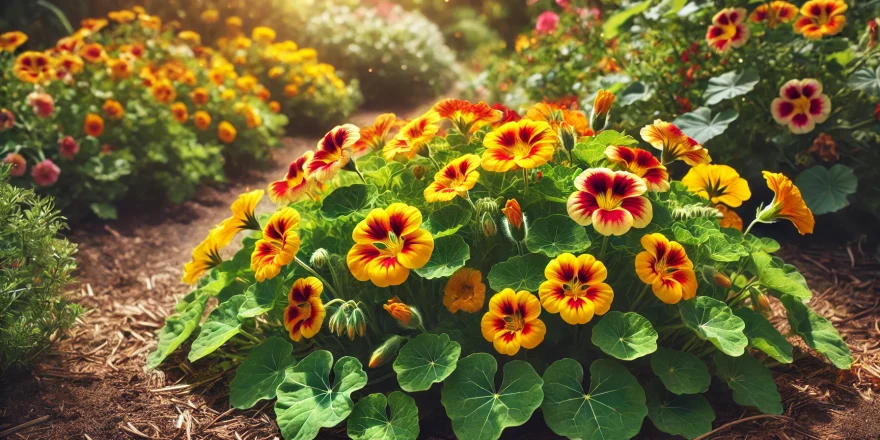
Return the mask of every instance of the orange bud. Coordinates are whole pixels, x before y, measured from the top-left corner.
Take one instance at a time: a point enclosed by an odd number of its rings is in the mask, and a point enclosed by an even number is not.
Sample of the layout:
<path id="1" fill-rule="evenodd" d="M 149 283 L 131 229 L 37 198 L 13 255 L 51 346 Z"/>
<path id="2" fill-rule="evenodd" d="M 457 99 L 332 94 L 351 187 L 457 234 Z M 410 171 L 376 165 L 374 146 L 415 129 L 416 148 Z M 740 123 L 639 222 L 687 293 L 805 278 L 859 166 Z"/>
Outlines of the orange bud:
<path id="1" fill-rule="evenodd" d="M 506 202 L 505 207 L 501 210 L 506 217 L 509 224 L 514 228 L 518 230 L 522 228 L 523 222 L 523 217 L 521 209 L 519 204 L 516 199 L 511 199 Z"/>
<path id="2" fill-rule="evenodd" d="M 713 281 L 719 286 L 726 288 L 730 288 L 732 284 L 730 279 L 724 274 L 720 272 L 716 272 L 713 277 Z"/>
<path id="3" fill-rule="evenodd" d="M 408 327 L 410 325 L 413 314 L 409 306 L 403 303 L 395 296 L 387 301 L 387 304 L 383 305 L 383 307 L 392 317 L 403 325 Z"/>

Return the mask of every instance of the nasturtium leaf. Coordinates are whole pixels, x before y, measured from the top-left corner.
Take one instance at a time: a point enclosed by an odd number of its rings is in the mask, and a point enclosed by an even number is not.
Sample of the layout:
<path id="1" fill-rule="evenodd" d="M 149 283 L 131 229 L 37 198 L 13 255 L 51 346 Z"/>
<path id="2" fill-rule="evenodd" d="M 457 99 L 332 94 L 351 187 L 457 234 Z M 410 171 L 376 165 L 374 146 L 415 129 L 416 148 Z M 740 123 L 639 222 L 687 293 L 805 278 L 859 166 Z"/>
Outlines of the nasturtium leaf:
<path id="1" fill-rule="evenodd" d="M 639 144 L 639 141 L 627 134 L 611 130 L 604 130 L 592 139 L 593 142 L 597 142 L 606 147 L 611 145 L 624 146 L 635 146 Z"/>
<path id="2" fill-rule="evenodd" d="M 760 411 L 770 414 L 782 414 L 783 410 L 781 398 L 769 369 L 756 359 L 748 354 L 736 357 L 731 357 L 719 352 L 714 357 L 714 362 L 716 366 L 716 373 L 728 386 L 733 392 L 733 398 L 740 405 L 757 407 Z"/>
<path id="3" fill-rule="evenodd" d="M 795 182 L 802 194 L 805 202 L 815 216 L 837 211 L 846 207 L 850 204 L 848 196 L 857 192 L 858 180 L 852 168 L 842 164 L 836 164 L 829 168 L 819 165 L 805 170 L 798 175 Z"/>
<path id="4" fill-rule="evenodd" d="M 393 364 L 393 369 L 397 373 L 398 381 L 402 389 L 409 392 L 429 390 L 434 383 L 439 383 L 448 377 L 456 368 L 456 364 L 461 352 L 461 347 L 457 342 L 451 341 L 447 334 L 440 335 L 424 333 L 409 341 L 401 348 L 398 356 Z"/>
<path id="5" fill-rule="evenodd" d="M 544 401 L 541 406 L 546 424 L 558 435 L 572 438 L 596 440 L 601 439 L 630 439 L 639 433 L 644 419 L 648 412 L 645 393 L 634 376 L 623 366 L 616 361 L 600 359 L 592 363 L 590 369 L 590 390 L 584 393 L 582 384 L 584 377 L 583 367 L 575 360 L 567 358 L 555 362 L 547 368 L 543 376 L 544 384 Z"/>
<path id="6" fill-rule="evenodd" d="M 541 283 L 545 281 L 544 270 L 550 259 L 542 255 L 530 253 L 522 256 L 515 256 L 502 263 L 495 264 L 490 270 L 487 278 L 492 289 L 496 291 L 500 291 L 506 288 L 512 288 L 514 291 L 525 290 L 532 292 L 536 292 Z"/>
<path id="7" fill-rule="evenodd" d="M 848 85 L 853 88 L 864 91 L 872 95 L 880 95 L 880 66 L 878 66 L 876 70 L 871 70 L 870 68 L 864 67 L 857 69 L 851 76 L 848 81 Z"/>
<path id="8" fill-rule="evenodd" d="M 272 279 L 252 284 L 244 293 L 245 300 L 238 312 L 239 319 L 252 318 L 269 311 L 275 307 L 276 299 L 276 290 L 278 287 L 280 276 Z"/>
<path id="9" fill-rule="evenodd" d="M 494 357 L 485 353 L 476 353 L 459 360 L 456 370 L 444 382 L 440 399 L 448 416 L 452 421 L 453 430 L 458 438 L 472 440 L 492 440 L 500 438 L 504 428 L 522 425 L 531 418 L 534 411 L 540 406 L 543 399 L 542 379 L 527 362 L 517 360 L 506 363 L 503 368 L 503 378 L 500 388 L 496 389 L 495 378 L 498 366 Z"/>
<path id="10" fill-rule="evenodd" d="M 349 437 L 354 440 L 417 440 L 419 432 L 419 422 L 418 409 L 414 399 L 399 391 L 394 391 L 386 398 L 384 394 L 377 393 L 361 398 L 356 404 L 347 423 L 347 432 Z M 387 413 L 386 405 L 390 408 L 390 417 Z"/>
<path id="11" fill-rule="evenodd" d="M 758 72 L 750 68 L 740 71 L 732 71 L 709 79 L 708 85 L 703 97 L 705 100 L 706 105 L 713 105 L 725 100 L 746 94 L 752 90 L 758 83 L 760 79 Z"/>
<path id="12" fill-rule="evenodd" d="M 198 337 L 193 341 L 188 358 L 189 362 L 194 362 L 212 353 L 234 336 L 241 332 L 241 323 L 238 318 L 238 312 L 245 299 L 245 295 L 236 295 L 219 305 L 211 312 L 202 326 Z"/>
<path id="13" fill-rule="evenodd" d="M 235 377 L 230 383 L 230 406 L 239 409 L 247 409 L 253 407 L 259 400 L 275 398 L 277 388 L 284 379 L 286 369 L 295 364 L 296 360 L 292 354 L 293 348 L 292 344 L 281 338 L 273 336 L 254 348 L 236 371 Z"/>
<path id="14" fill-rule="evenodd" d="M 825 355 L 834 366 L 840 369 L 849 369 L 854 361 L 850 350 L 830 321 L 816 313 L 799 299 L 790 295 L 783 295 L 781 301 L 787 312 L 789 322 L 793 331 L 797 334 L 812 348 Z"/>
<path id="15" fill-rule="evenodd" d="M 708 107 L 700 107 L 688 113 L 683 114 L 672 122 L 681 129 L 686 134 L 702 144 L 724 133 L 730 124 L 738 118 L 739 114 L 734 110 L 728 109 L 714 115 Z"/>
<path id="16" fill-rule="evenodd" d="M 434 239 L 434 248 L 429 261 L 422 267 L 414 271 L 423 278 L 432 279 L 451 276 L 455 271 L 464 266 L 467 261 L 470 257 L 470 250 L 463 238 L 459 235 L 451 235 Z"/>
<path id="17" fill-rule="evenodd" d="M 646 0 L 630 7 L 622 10 L 610 16 L 605 22 L 602 27 L 604 39 L 613 39 L 619 32 L 620 27 L 631 18 L 642 13 L 650 7 L 652 3 L 652 0 Z"/>
<path id="18" fill-rule="evenodd" d="M 312 353 L 297 364 L 286 369 L 284 380 L 277 388 L 277 400 L 275 406 L 276 421 L 285 440 L 306 440 L 316 438 L 321 428 L 331 428 L 343 421 L 351 412 L 354 405 L 350 396 L 354 392 L 363 388 L 367 382 L 367 374 L 363 371 L 361 363 L 355 358 L 347 356 L 340 358 L 334 366 L 332 354 L 324 349 Z M 330 379 L 331 366 L 334 378 Z"/>
<path id="19" fill-rule="evenodd" d="M 632 360 L 650 354 L 657 350 L 657 344 L 658 334 L 654 329 L 649 320 L 634 312 L 623 313 L 618 311 L 610 311 L 593 327 L 591 342 L 605 353 L 622 360 Z"/>
<path id="20" fill-rule="evenodd" d="M 749 256 L 749 252 L 741 243 L 729 241 L 724 233 L 718 233 L 710 236 L 707 242 L 705 243 L 706 249 L 710 259 L 720 262 L 737 262 L 744 258 Z"/>
<path id="21" fill-rule="evenodd" d="M 782 334 L 762 315 L 749 308 L 743 307 L 735 309 L 734 313 L 744 321 L 745 325 L 744 333 L 748 338 L 751 346 L 763 352 L 782 363 L 791 363 L 793 359 L 792 354 L 792 346 Z"/>
<path id="22" fill-rule="evenodd" d="M 669 391 L 676 394 L 697 394 L 707 391 L 711 382 L 711 376 L 704 362 L 691 353 L 677 351 L 660 347 L 652 356 L 650 362 L 653 371 Z"/>
<path id="23" fill-rule="evenodd" d="M 344 187 L 339 187 L 325 197 L 322 203 L 321 210 L 324 216 L 330 219 L 334 219 L 355 213 L 365 208 L 369 205 L 369 194 L 368 187 L 363 184 L 354 184 Z"/>
<path id="24" fill-rule="evenodd" d="M 648 416 L 658 429 L 669 434 L 678 435 L 691 439 L 698 437 L 712 430 L 712 423 L 715 418 L 715 414 L 709 402 L 701 394 L 689 394 L 677 395 L 668 391 L 659 380 L 653 379 L 645 387 L 648 412 Z"/>
<path id="25" fill-rule="evenodd" d="M 606 159 L 605 151 L 607 146 L 598 142 L 592 141 L 590 142 L 578 142 L 572 152 L 573 156 L 577 159 L 588 165 L 590 167 L 598 166 L 602 161 Z"/>
<path id="26" fill-rule="evenodd" d="M 700 339 L 709 341 L 721 351 L 732 356 L 739 356 L 743 354 L 748 344 L 748 340 L 743 332 L 745 325 L 742 319 L 733 314 L 732 310 L 723 302 L 706 296 L 698 296 L 692 299 L 679 301 L 679 308 L 682 320 L 686 327 L 694 331 Z"/>
<path id="27" fill-rule="evenodd" d="M 780 250 L 781 246 L 777 241 L 767 237 L 757 237 L 750 234 L 748 237 L 749 244 L 753 252 L 754 251 L 762 251 L 766 253 L 774 253 Z"/>
<path id="28" fill-rule="evenodd" d="M 428 216 L 422 227 L 427 230 L 433 235 L 435 239 L 445 236 L 455 234 L 470 221 L 473 214 L 472 210 L 467 209 L 455 204 L 447 204 Z"/>
<path id="29" fill-rule="evenodd" d="M 563 253 L 576 253 L 586 250 L 591 244 L 590 240 L 584 227 L 579 225 L 568 216 L 558 214 L 537 219 L 530 225 L 529 232 L 526 242 L 529 251 L 543 254 L 553 258 Z"/>
<path id="30" fill-rule="evenodd" d="M 653 94 L 653 90 L 645 85 L 644 83 L 637 81 L 633 81 L 617 94 L 618 98 L 618 104 L 625 107 L 641 101 L 647 101 Z"/>
<path id="31" fill-rule="evenodd" d="M 189 338 L 200 322 L 209 297 L 207 294 L 202 296 L 197 296 L 182 310 L 166 319 L 165 326 L 158 332 L 158 343 L 156 349 L 148 356 L 146 365 L 147 369 L 153 369 L 159 366 L 165 358 L 175 351 L 181 344 Z"/>
<path id="32" fill-rule="evenodd" d="M 767 287 L 771 292 L 781 296 L 786 294 L 794 296 L 804 301 L 808 300 L 812 297 L 812 293 L 801 275 L 797 272 L 793 270 L 787 272 L 783 267 L 779 267 L 774 261 L 772 256 L 764 252 L 760 251 L 751 253 L 751 262 L 760 283 Z"/>

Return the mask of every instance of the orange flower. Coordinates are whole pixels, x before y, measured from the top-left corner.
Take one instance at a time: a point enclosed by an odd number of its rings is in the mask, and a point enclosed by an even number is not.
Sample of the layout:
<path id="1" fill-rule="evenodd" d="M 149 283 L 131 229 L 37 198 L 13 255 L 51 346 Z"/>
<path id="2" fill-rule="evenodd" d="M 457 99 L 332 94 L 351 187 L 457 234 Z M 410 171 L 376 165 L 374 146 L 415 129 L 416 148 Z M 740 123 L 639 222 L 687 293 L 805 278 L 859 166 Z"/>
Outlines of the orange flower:
<path id="1" fill-rule="evenodd" d="M 615 146 L 611 145 L 605 150 L 605 154 L 610 163 L 620 166 L 625 170 L 638 176 L 643 179 L 649 191 L 664 192 L 669 190 L 670 186 L 668 173 L 666 167 L 648 151 L 638 148 L 631 148 L 623 146 Z"/>
<path id="2" fill-rule="evenodd" d="M 201 14 L 201 19 L 204 23 L 211 24 L 216 23 L 219 19 L 219 11 L 216 9 L 210 8 L 205 10 Z"/>
<path id="3" fill-rule="evenodd" d="M 719 204 L 714 207 L 722 214 L 722 216 L 719 221 L 720 226 L 723 228 L 732 228 L 742 232 L 743 225 L 743 221 L 739 215 L 732 209 L 722 204 Z"/>
<path id="4" fill-rule="evenodd" d="M 351 124 L 345 124 L 340 126 L 336 126 L 321 139 L 313 156 L 304 165 L 307 176 L 322 182 L 332 179 L 340 170 L 348 165 L 351 159 L 351 148 L 360 138 L 359 128 Z"/>
<path id="5" fill-rule="evenodd" d="M 14 51 L 28 40 L 27 35 L 22 32 L 18 31 L 13 31 L 0 34 L 0 51 L 7 51 L 12 52 Z"/>
<path id="6" fill-rule="evenodd" d="M 817 40 L 825 36 L 836 35 L 842 30 L 846 22 L 846 16 L 843 14 L 847 11 L 848 6 L 844 1 L 836 0 L 809 0 L 800 8 L 801 17 L 797 19 L 793 25 L 793 29 L 795 33 L 802 34 L 806 39 Z"/>
<path id="7" fill-rule="evenodd" d="M 236 128 L 230 123 L 226 121 L 221 121 L 218 125 L 218 137 L 222 142 L 227 144 L 232 143 L 236 139 L 237 133 Z"/>
<path id="8" fill-rule="evenodd" d="M 360 137 L 356 143 L 352 146 L 352 156 L 356 158 L 360 157 L 369 153 L 369 152 L 382 150 L 386 143 L 390 132 L 397 122 L 396 114 L 392 113 L 386 113 L 378 116 L 373 124 L 360 130 Z"/>
<path id="9" fill-rule="evenodd" d="M 517 122 L 509 122 L 497 128 L 486 135 L 483 142 L 486 149 L 482 156 L 482 167 L 488 171 L 501 172 L 535 168 L 549 162 L 552 158 L 556 146 L 557 136 L 547 122 L 523 119 Z"/>
<path id="10" fill-rule="evenodd" d="M 444 289 L 443 303 L 449 312 L 454 314 L 461 310 L 465 312 L 472 313 L 479 311 L 483 306 L 485 299 L 486 286 L 482 281 L 482 275 L 480 271 L 473 269 L 462 267 L 455 272 L 449 279 Z"/>
<path id="11" fill-rule="evenodd" d="M 260 222 L 256 218 L 255 211 L 256 207 L 262 199 L 264 192 L 263 190 L 255 190 L 240 194 L 230 207 L 232 212 L 232 216 L 225 219 L 221 224 L 214 228 L 213 234 L 216 240 L 218 248 L 222 248 L 228 245 L 240 231 L 247 230 L 261 231 Z"/>
<path id="12" fill-rule="evenodd" d="M 187 108 L 185 104 L 181 102 L 175 102 L 171 107 L 171 113 L 175 120 L 176 120 L 180 123 L 185 123 L 189 117 Z"/>
<path id="13" fill-rule="evenodd" d="M 191 95 L 191 99 L 194 105 L 199 106 L 205 105 L 209 99 L 209 93 L 207 89 L 203 87 L 198 87 L 192 91 Z"/>
<path id="14" fill-rule="evenodd" d="M 194 123 L 197 128 L 201 130 L 206 130 L 210 127 L 211 121 L 211 117 L 207 112 L 203 111 L 196 111 L 193 117 Z"/>
<path id="15" fill-rule="evenodd" d="M 395 296 L 387 301 L 387 303 L 383 305 L 383 308 L 396 320 L 405 326 L 410 326 L 413 315 L 411 308 L 402 302 Z"/>
<path id="16" fill-rule="evenodd" d="M 511 356 L 515 355 L 521 348 L 531 349 L 537 347 L 543 340 L 546 333 L 546 327 L 542 320 L 538 319 L 541 312 L 541 306 L 537 297 L 526 291 L 513 292 L 509 287 L 491 297 L 489 304 L 489 311 L 485 313 L 481 321 L 481 331 L 484 339 L 493 343 L 494 347 L 499 353 Z"/>
<path id="17" fill-rule="evenodd" d="M 433 108 L 442 118 L 450 120 L 459 132 L 463 134 L 467 137 L 475 132 L 485 125 L 493 123 L 501 119 L 502 115 L 500 111 L 493 109 L 482 101 L 477 104 L 472 104 L 468 101 L 455 99 L 447 99 L 437 103 Z"/>
<path id="18" fill-rule="evenodd" d="M 284 95 L 290 98 L 296 97 L 299 93 L 299 89 L 298 85 L 294 84 L 287 84 L 284 88 L 284 92 L 283 90 Z"/>
<path id="19" fill-rule="evenodd" d="M 107 61 L 107 66 L 110 73 L 111 78 L 116 80 L 128 78 L 132 72 L 132 68 L 130 64 L 125 60 L 116 58 L 117 59 L 111 59 Z"/>
<path id="20" fill-rule="evenodd" d="M 104 102 L 102 109 L 103 111 L 109 118 L 117 120 L 122 118 L 124 114 L 124 109 L 122 104 L 115 100 L 109 99 Z"/>
<path id="21" fill-rule="evenodd" d="M 303 338 L 312 338 L 317 334 L 321 327 L 326 314 L 325 307 L 321 300 L 321 294 L 323 290 L 323 283 L 314 277 L 296 279 L 288 295 L 289 305 L 285 308 L 283 318 L 284 326 L 293 341 L 298 342 Z"/>
<path id="22" fill-rule="evenodd" d="M 312 156 L 313 151 L 308 151 L 300 157 L 291 163 L 284 179 L 270 183 L 268 187 L 268 193 L 271 200 L 277 204 L 286 203 L 295 203 L 303 198 L 311 187 L 313 182 L 306 178 L 304 166 Z"/>
<path id="23" fill-rule="evenodd" d="M 96 114 L 91 113 L 86 116 L 84 126 L 84 130 L 87 135 L 94 137 L 99 137 L 103 133 L 104 127 L 104 121 L 100 116 Z"/>
<path id="24" fill-rule="evenodd" d="M 412 159 L 418 154 L 425 154 L 428 144 L 436 135 L 439 130 L 438 124 L 442 118 L 435 110 L 431 110 L 413 120 L 405 125 L 390 143 L 386 144 L 383 148 L 383 155 L 386 160 L 397 160 Z"/>
<path id="25" fill-rule="evenodd" d="M 177 98 L 177 93 L 170 80 L 166 79 L 160 79 L 153 84 L 151 88 L 152 94 L 153 96 L 158 102 L 167 104 L 172 102 Z"/>
<path id="26" fill-rule="evenodd" d="M 226 19 L 225 22 L 228 32 L 233 35 L 239 31 L 242 26 L 242 19 L 236 16 L 231 16 Z"/>
<path id="27" fill-rule="evenodd" d="M 569 128 L 573 130 L 578 137 L 588 136 L 592 136 L 594 133 L 586 116 L 583 112 L 575 110 L 569 110 L 563 105 L 544 102 L 536 104 L 527 111 L 525 118 L 535 121 L 543 121 L 548 123 L 552 127 L 554 132 L 558 132 L 561 128 Z"/>
<path id="28" fill-rule="evenodd" d="M 273 214 L 263 230 L 263 237 L 256 242 L 255 249 L 251 257 L 251 267 L 258 282 L 273 278 L 279 274 L 281 269 L 295 259 L 300 246 L 301 242 L 296 230 L 300 222 L 300 216 L 297 211 L 286 206 Z"/>
<path id="29" fill-rule="evenodd" d="M 77 55 L 67 53 L 63 53 L 55 59 L 55 68 L 61 78 L 67 74 L 73 75 L 82 71 L 84 64 L 82 58 Z"/>
<path id="30" fill-rule="evenodd" d="M 32 83 L 37 83 L 51 79 L 54 75 L 52 64 L 48 56 L 39 52 L 27 51 L 19 55 L 14 62 L 13 71 L 16 77 L 22 81 Z"/>
<path id="31" fill-rule="evenodd" d="M 604 264 L 588 254 L 581 255 L 576 257 L 569 253 L 564 253 L 549 262 L 544 271 L 546 280 L 540 285 L 539 292 L 542 307 L 549 313 L 559 313 L 561 318 L 567 323 L 572 325 L 588 323 L 596 315 L 603 315 L 609 311 L 614 297 L 613 289 L 604 282 L 607 277 L 607 270 Z"/>
<path id="32" fill-rule="evenodd" d="M 752 11 L 748 18 L 751 22 L 758 23 L 766 21 L 768 28 L 773 29 L 778 23 L 788 23 L 794 20 L 798 12 L 798 8 L 793 4 L 786 1 L 777 0 L 769 3 L 762 4 Z"/>
<path id="33" fill-rule="evenodd" d="M 280 113 L 281 109 L 281 104 L 277 101 L 271 101 L 269 104 L 269 109 L 274 113 Z"/>
<path id="34" fill-rule="evenodd" d="M 252 107 L 248 106 L 243 111 L 245 118 L 247 128 L 256 128 L 262 125 L 262 118 L 258 112 Z"/>
<path id="35" fill-rule="evenodd" d="M 771 223 L 780 218 L 791 221 L 801 235 L 813 232 L 815 224 L 814 216 L 804 201 L 799 189 L 785 175 L 764 171 L 762 173 L 770 189 L 775 193 L 775 197 L 770 204 L 758 213 L 756 221 Z"/>
<path id="36" fill-rule="evenodd" d="M 567 207 L 570 217 L 583 226 L 593 225 L 597 232 L 606 236 L 614 235 L 619 236 L 624 234 L 632 228 L 645 228 L 653 218 L 653 207 L 644 194 L 647 188 L 643 180 L 634 174 L 624 171 L 612 171 L 606 168 L 593 168 L 584 171 L 575 180 L 576 191 L 568 199 Z"/>
<path id="37" fill-rule="evenodd" d="M 144 28 L 149 29 L 156 31 L 160 31 L 162 22 L 160 17 L 143 13 L 138 14 L 138 20 Z"/>
<path id="38" fill-rule="evenodd" d="M 516 199 L 509 199 L 501 210 L 505 217 L 505 227 L 508 236 L 515 241 L 522 241 L 525 237 L 525 231 L 524 227 L 526 220 Z"/>
<path id="39" fill-rule="evenodd" d="M 108 22 L 106 19 L 100 18 L 87 18 L 80 21 L 81 29 L 87 30 L 92 33 L 96 33 L 98 32 L 107 26 Z"/>
<path id="40" fill-rule="evenodd" d="M 480 157 L 472 154 L 467 154 L 449 163 L 434 175 L 434 182 L 429 185 L 424 191 L 424 196 L 427 202 L 449 201 L 452 200 L 457 196 L 467 198 L 468 191 L 472 189 L 479 178 Z"/>
<path id="41" fill-rule="evenodd" d="M 85 61 L 93 64 L 98 63 L 102 61 L 106 58 L 106 54 L 102 45 L 98 43 L 90 43 L 85 45 L 80 49 L 79 54 Z"/>
<path id="42" fill-rule="evenodd" d="M 743 8 L 725 8 L 718 12 L 712 19 L 712 23 L 708 28 L 706 35 L 706 39 L 710 47 L 718 53 L 724 53 L 728 52 L 733 48 L 738 48 L 743 46 L 751 35 L 748 26 L 743 22 L 746 18 L 746 10 Z"/>
<path id="43" fill-rule="evenodd" d="M 707 151 L 698 142 L 686 135 L 676 125 L 658 119 L 654 121 L 654 124 L 643 127 L 640 132 L 641 137 L 655 148 L 661 150 L 661 164 L 665 165 L 675 160 L 681 159 L 690 166 L 695 166 L 704 163 L 710 163 L 711 159 Z"/>
<path id="44" fill-rule="evenodd" d="M 696 295 L 697 287 L 697 281 L 692 262 L 688 258 L 683 247 L 675 241 L 669 241 L 663 234 L 655 233 L 642 236 L 641 243 L 645 251 L 640 252 L 635 258 L 635 270 L 641 281 L 651 286 L 654 293 L 661 301 L 667 304 L 676 304 L 682 299 L 687 300 L 692 298 Z"/>
<path id="45" fill-rule="evenodd" d="M 353 276 L 360 281 L 371 280 L 377 287 L 386 287 L 392 285 L 399 285 L 406 281 L 411 270 L 420 268 L 428 262 L 434 249 L 434 240 L 429 232 L 421 228 L 422 215 L 418 209 L 402 203 L 393 203 L 385 209 L 376 208 L 371 211 L 366 218 L 359 223 L 351 235 L 355 243 L 347 255 L 347 264 Z"/>

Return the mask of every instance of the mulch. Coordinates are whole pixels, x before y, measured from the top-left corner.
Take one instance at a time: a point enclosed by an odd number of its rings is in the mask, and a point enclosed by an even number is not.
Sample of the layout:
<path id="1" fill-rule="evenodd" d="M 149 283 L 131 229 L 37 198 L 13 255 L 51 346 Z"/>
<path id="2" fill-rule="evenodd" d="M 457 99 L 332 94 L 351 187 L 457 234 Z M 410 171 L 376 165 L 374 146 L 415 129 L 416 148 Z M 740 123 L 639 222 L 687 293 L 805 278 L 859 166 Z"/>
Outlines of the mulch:
<path id="1" fill-rule="evenodd" d="M 194 369 L 181 357 L 168 360 L 161 371 L 144 372 L 145 357 L 155 346 L 155 333 L 188 287 L 180 282 L 181 271 L 193 247 L 200 242 L 211 227 L 229 215 L 228 206 L 243 190 L 262 188 L 285 173 L 288 162 L 315 144 L 317 138 L 286 138 L 275 162 L 268 170 L 245 175 L 225 188 L 204 188 L 194 200 L 178 206 L 129 213 L 116 222 L 80 227 L 69 238 L 79 244 L 77 284 L 71 296 L 90 310 L 33 371 L 5 378 L 0 383 L 0 438 L 61 440 L 76 439 L 270 439 L 279 437 L 270 402 L 262 402 L 250 411 L 229 409 L 227 383 L 231 376 L 216 365 Z M 796 347 L 797 361 L 792 365 L 773 368 L 786 412 L 781 416 L 766 416 L 733 404 L 728 391 L 714 387 L 711 396 L 717 411 L 716 431 L 704 438 L 727 439 L 818 439 L 875 440 L 880 438 L 880 326 L 879 262 L 856 241 L 831 249 L 801 243 L 785 243 L 782 256 L 801 270 L 816 293 L 810 305 L 835 323 L 857 359 L 852 371 L 838 371 L 798 341 Z M 527 429 L 512 430 L 505 438 L 553 438 L 542 423 L 529 423 Z M 640 438 L 670 438 L 655 431 L 647 421 Z M 370 123 L 376 114 L 358 116 L 355 123 Z M 787 325 L 778 308 L 774 317 L 782 329 Z M 342 433 L 338 430 L 326 434 L 336 439 Z"/>

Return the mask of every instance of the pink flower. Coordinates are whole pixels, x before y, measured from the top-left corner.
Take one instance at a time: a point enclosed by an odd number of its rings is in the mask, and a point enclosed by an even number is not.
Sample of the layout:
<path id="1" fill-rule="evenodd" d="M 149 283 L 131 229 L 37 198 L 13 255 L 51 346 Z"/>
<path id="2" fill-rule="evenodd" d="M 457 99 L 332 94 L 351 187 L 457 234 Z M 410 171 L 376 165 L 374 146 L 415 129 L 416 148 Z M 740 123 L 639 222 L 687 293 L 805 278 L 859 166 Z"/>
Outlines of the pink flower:
<path id="1" fill-rule="evenodd" d="M 15 116 L 12 112 L 5 108 L 1 108 L 0 111 L 0 133 L 9 129 L 13 127 L 15 123 Z"/>
<path id="2" fill-rule="evenodd" d="M 50 186 L 57 182 L 60 172 L 60 168 L 49 159 L 47 159 L 34 166 L 31 172 L 31 175 L 37 185 L 42 186 Z"/>
<path id="3" fill-rule="evenodd" d="M 65 136 L 58 141 L 60 153 L 63 157 L 69 160 L 73 160 L 74 156 L 78 153 L 79 149 L 79 145 L 73 137 L 69 136 Z"/>
<path id="4" fill-rule="evenodd" d="M 569 6 L 570 2 L 570 0 L 555 0 L 557 5 L 561 7 L 562 8 L 566 8 Z"/>
<path id="5" fill-rule="evenodd" d="M 544 33 L 544 34 L 553 32 L 557 28 L 559 21 L 559 16 L 555 13 L 551 11 L 545 11 L 537 17 L 536 25 L 535 29 L 540 33 Z"/>
<path id="6" fill-rule="evenodd" d="M 27 102 L 33 109 L 36 115 L 42 118 L 48 118 L 55 112 L 55 104 L 52 96 L 42 92 L 33 92 L 27 96 Z"/>
<path id="7" fill-rule="evenodd" d="M 787 125 L 792 133 L 799 134 L 807 133 L 813 130 L 816 124 L 824 123 L 829 117 L 831 110 L 831 102 L 829 97 L 822 93 L 823 89 L 821 83 L 814 79 L 805 79 L 803 80 L 790 80 L 783 85 L 780 90 L 780 97 L 773 100 L 771 104 L 771 112 L 774 119 L 778 124 Z"/>
<path id="8" fill-rule="evenodd" d="M 2 162 L 12 165 L 10 172 L 10 176 L 17 177 L 22 176 L 26 171 L 26 161 L 24 157 L 20 154 L 16 153 L 9 153 Z"/>

